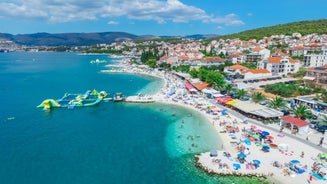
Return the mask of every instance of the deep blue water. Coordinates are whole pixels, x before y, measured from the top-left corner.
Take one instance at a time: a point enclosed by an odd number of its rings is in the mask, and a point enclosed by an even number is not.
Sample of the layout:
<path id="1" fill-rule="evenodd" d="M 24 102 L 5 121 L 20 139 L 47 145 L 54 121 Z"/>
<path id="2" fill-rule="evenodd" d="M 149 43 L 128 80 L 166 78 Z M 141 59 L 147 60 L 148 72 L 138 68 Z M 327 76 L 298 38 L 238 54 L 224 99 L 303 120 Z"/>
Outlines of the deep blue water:
<path id="1" fill-rule="evenodd" d="M 89 89 L 104 90 L 112 94 L 116 92 L 122 92 L 127 95 L 133 95 L 146 88 L 158 89 L 161 85 L 161 80 L 142 76 L 115 74 L 104 74 L 99 72 L 105 64 L 90 64 L 90 60 L 103 59 L 113 62 L 107 55 L 79 55 L 75 53 L 0 53 L 0 183 L 49 183 L 77 183 L 81 184 L 100 183 L 230 183 L 238 180 L 231 177 L 211 177 L 194 167 L 193 156 L 197 153 L 219 147 L 218 139 L 208 123 L 203 121 L 202 117 L 189 110 L 160 104 L 131 104 L 104 102 L 95 107 L 68 109 L 61 108 L 55 109 L 50 112 L 35 108 L 45 99 L 50 98 L 58 99 L 67 92 L 74 93 L 83 93 Z M 185 138 L 190 134 L 197 138 L 192 141 Z M 195 143 L 200 146 L 194 149 L 191 145 Z M 241 180 L 250 184 L 252 180 Z M 7 119 L 14 116 L 13 120 Z"/>

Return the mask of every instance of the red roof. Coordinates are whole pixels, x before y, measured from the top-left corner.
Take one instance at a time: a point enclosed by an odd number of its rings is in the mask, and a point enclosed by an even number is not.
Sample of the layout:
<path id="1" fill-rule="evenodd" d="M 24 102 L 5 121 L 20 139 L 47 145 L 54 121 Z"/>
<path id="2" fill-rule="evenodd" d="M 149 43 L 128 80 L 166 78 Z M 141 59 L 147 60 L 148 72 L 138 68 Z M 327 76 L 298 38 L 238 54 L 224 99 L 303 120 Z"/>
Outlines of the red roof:
<path id="1" fill-rule="evenodd" d="M 198 90 L 201 91 L 205 88 L 209 86 L 209 84 L 205 82 L 198 82 L 200 83 L 195 83 L 191 84 Z"/>
<path id="2" fill-rule="evenodd" d="M 285 117 L 281 117 L 281 121 L 282 120 L 285 122 L 290 123 L 299 127 L 307 126 L 308 124 L 307 122 L 301 119 L 293 117 L 294 116 L 283 116 Z"/>
<path id="3" fill-rule="evenodd" d="M 194 88 L 191 84 L 187 83 L 186 82 L 185 87 L 188 91 L 189 90 L 193 88 Z"/>

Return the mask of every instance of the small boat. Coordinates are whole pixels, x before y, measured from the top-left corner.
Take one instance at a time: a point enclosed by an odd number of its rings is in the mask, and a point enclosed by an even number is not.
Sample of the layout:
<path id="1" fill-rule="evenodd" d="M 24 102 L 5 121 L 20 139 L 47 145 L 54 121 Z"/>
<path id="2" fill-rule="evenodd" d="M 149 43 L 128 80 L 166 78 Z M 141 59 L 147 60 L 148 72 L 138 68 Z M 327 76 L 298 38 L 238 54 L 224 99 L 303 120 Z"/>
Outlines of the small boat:
<path id="1" fill-rule="evenodd" d="M 105 60 L 101 60 L 97 59 L 95 60 L 91 60 L 90 62 L 91 64 L 100 63 L 104 63 L 108 61 Z"/>
<path id="2" fill-rule="evenodd" d="M 113 101 L 115 102 L 124 101 L 126 97 L 121 93 L 119 92 L 117 93 L 113 96 Z"/>

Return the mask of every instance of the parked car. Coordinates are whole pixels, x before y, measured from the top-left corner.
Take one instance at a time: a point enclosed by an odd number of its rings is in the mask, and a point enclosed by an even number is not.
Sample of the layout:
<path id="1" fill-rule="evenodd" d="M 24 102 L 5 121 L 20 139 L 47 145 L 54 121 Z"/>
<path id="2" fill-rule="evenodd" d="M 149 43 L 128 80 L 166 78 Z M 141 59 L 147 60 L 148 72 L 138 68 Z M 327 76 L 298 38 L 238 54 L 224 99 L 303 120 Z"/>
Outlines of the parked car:
<path id="1" fill-rule="evenodd" d="M 318 125 L 316 124 L 319 124 L 319 121 L 312 120 L 314 121 L 310 121 L 310 125 L 308 125 L 312 128 L 314 128 Z"/>
<path id="2" fill-rule="evenodd" d="M 321 125 L 317 124 L 318 125 L 314 128 L 318 131 L 324 133 L 327 129 L 327 124 L 319 124 Z"/>

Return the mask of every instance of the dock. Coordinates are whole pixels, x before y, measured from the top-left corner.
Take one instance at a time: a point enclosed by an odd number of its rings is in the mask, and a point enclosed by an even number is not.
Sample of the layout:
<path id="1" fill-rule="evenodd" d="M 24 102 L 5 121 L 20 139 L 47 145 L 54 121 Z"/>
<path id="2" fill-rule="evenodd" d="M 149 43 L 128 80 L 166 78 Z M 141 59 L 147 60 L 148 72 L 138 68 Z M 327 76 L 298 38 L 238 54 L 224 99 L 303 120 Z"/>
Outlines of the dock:
<path id="1" fill-rule="evenodd" d="M 126 97 L 125 101 L 124 99 L 125 102 L 136 103 L 151 103 L 155 102 L 154 98 L 151 96 L 141 96 L 137 95 L 139 96 L 130 96 Z"/>

